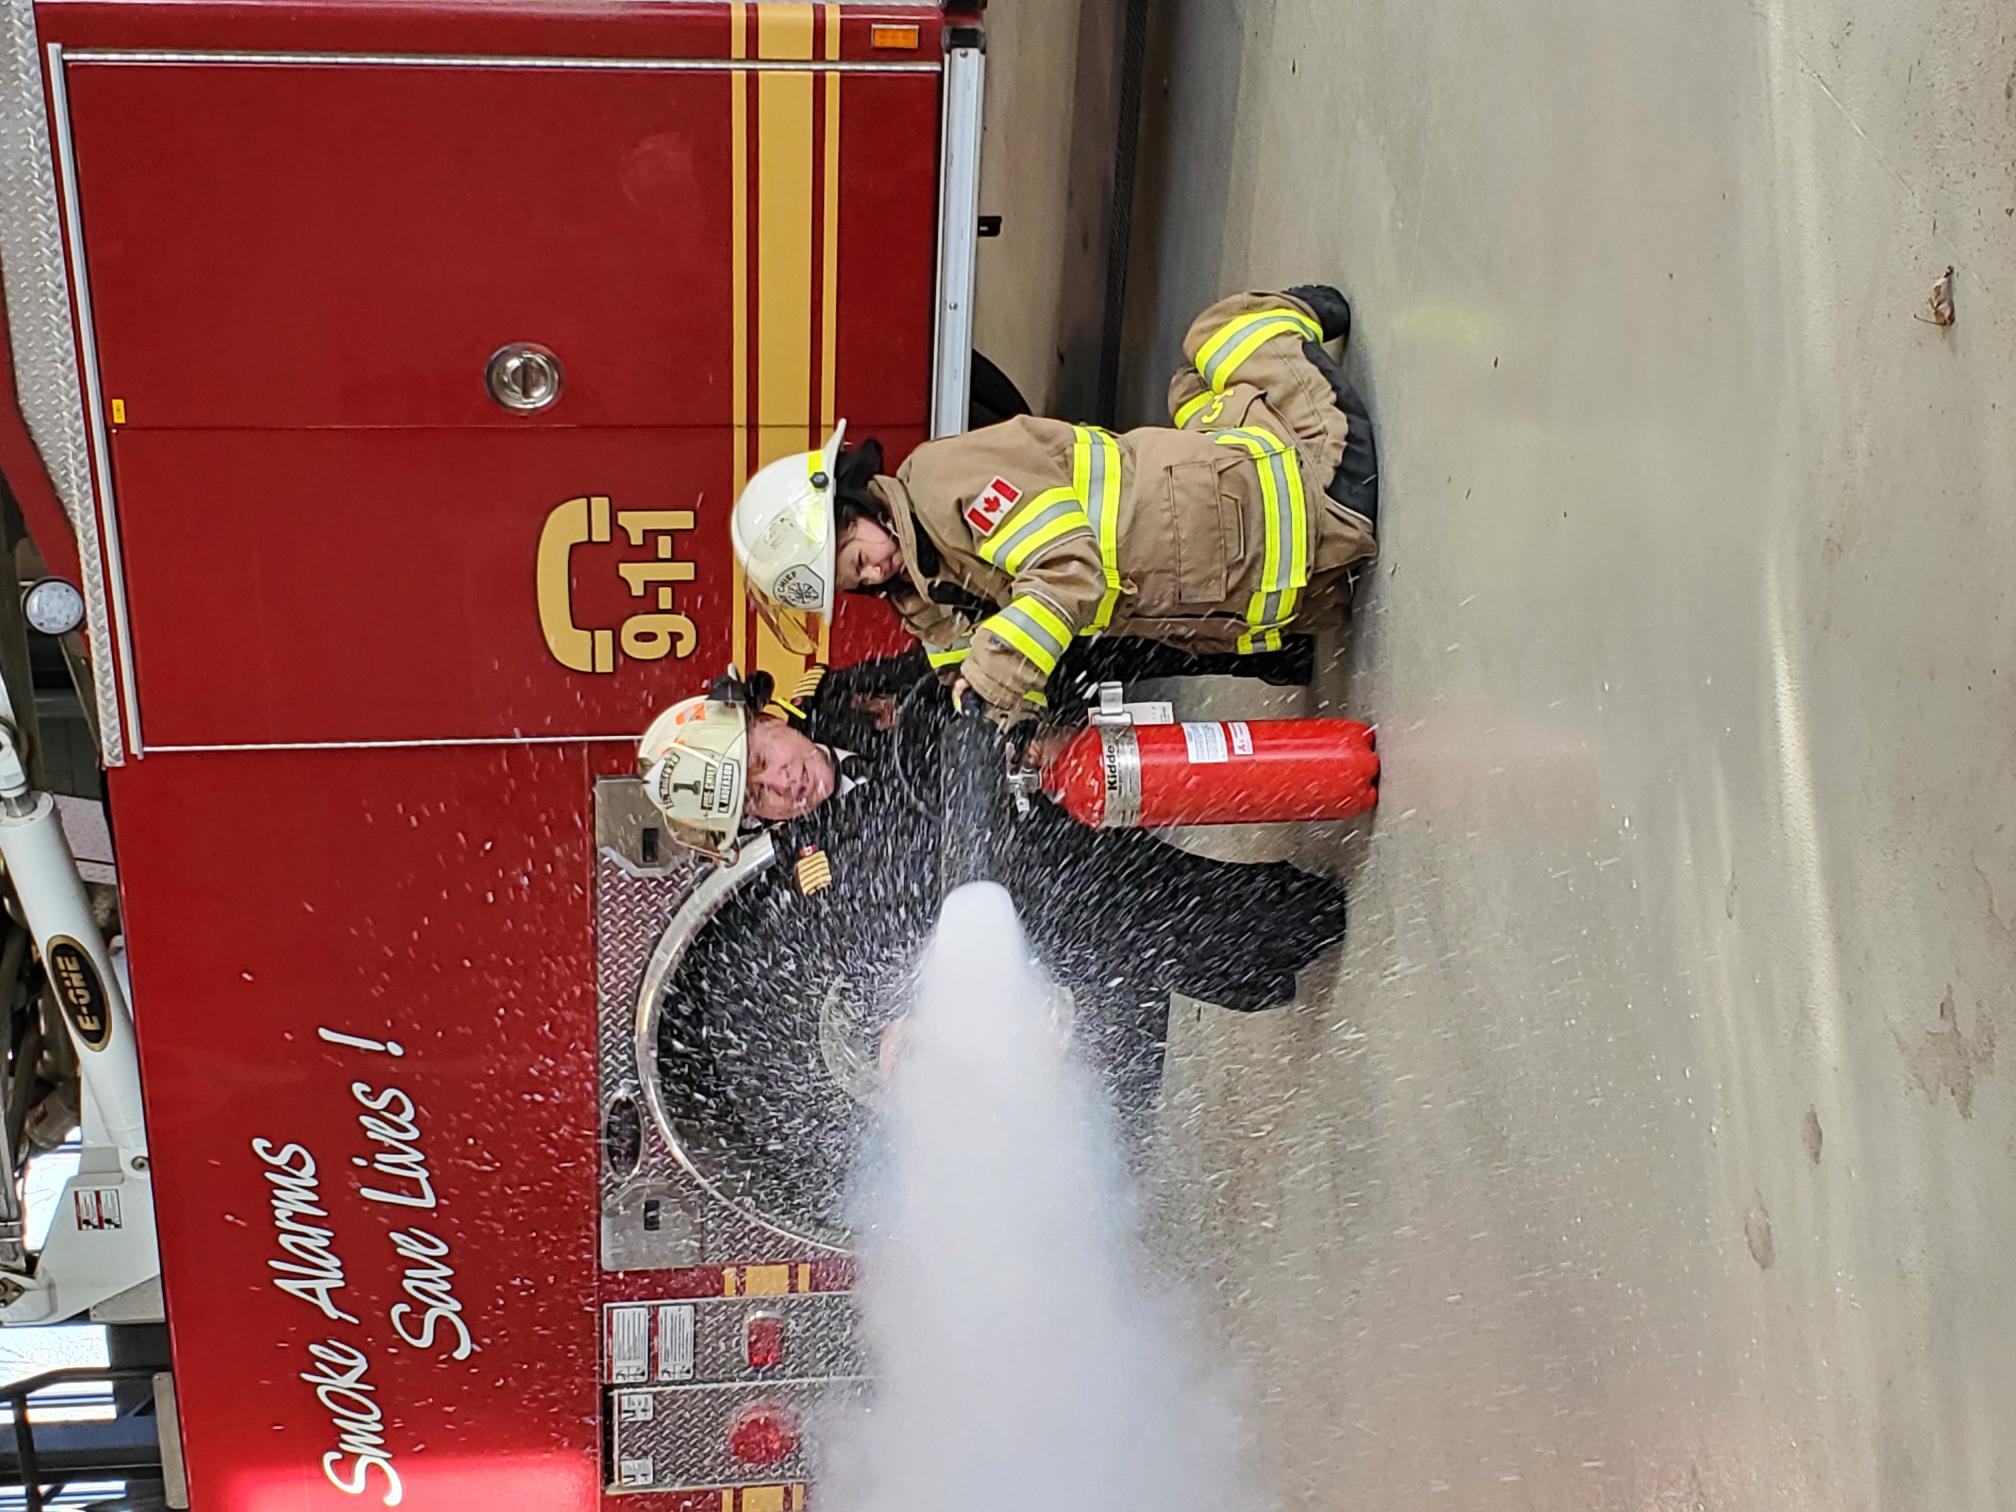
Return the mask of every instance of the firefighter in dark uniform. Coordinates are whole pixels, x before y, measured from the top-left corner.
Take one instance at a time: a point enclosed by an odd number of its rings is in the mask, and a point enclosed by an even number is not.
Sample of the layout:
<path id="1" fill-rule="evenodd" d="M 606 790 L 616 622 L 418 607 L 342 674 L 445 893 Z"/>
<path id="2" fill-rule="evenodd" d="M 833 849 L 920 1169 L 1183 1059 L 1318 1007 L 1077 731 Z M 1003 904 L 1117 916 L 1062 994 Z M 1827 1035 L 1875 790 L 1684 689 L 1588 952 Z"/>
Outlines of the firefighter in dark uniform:
<path id="1" fill-rule="evenodd" d="M 837 1191 L 872 1098 L 882 1031 L 901 1010 L 905 979 L 938 917 L 943 826 L 940 738 L 954 714 L 921 652 L 824 674 L 787 705 L 772 704 L 768 679 L 723 679 L 706 700 L 688 700 L 683 726 L 656 725 L 643 744 L 646 783 L 679 838 L 722 857 L 734 841 L 707 829 L 729 817 L 700 807 L 724 790 L 706 776 L 708 751 L 743 770 L 735 828 L 766 818 L 777 861 L 734 892 L 674 973 L 662 1015 L 661 1065 L 748 1147 L 771 1154 L 781 1201 L 821 1210 L 824 1221 L 838 1223 Z M 1294 999 L 1297 972 L 1345 931 L 1342 887 L 1283 863 L 1237 864 L 1192 855 L 1141 831 L 1087 829 L 1042 799 L 1023 818 L 1005 817 L 991 832 L 992 873 L 1013 895 L 1035 952 L 1074 1000 L 1073 1032 L 1137 1140 L 1152 1115 L 1161 1073 L 1171 989 L 1242 1012 L 1278 1007 Z M 1136 675 L 1185 670 L 1111 641 L 1107 662 L 1077 669 L 1087 681 L 1112 671 L 1114 654 Z M 714 733 L 675 735 L 707 720 Z"/>

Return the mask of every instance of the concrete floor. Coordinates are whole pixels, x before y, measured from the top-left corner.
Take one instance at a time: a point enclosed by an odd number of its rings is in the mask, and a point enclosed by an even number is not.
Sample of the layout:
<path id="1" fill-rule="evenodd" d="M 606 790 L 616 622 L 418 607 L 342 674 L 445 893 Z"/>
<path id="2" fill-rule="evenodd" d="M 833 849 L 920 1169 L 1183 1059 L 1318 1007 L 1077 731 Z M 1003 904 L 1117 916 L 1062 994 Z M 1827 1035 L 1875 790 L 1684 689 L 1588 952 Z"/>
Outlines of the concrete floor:
<path id="1" fill-rule="evenodd" d="M 1153 418 L 1187 318 L 1221 289 L 1334 279 L 1357 303 L 1350 365 L 1377 416 L 1384 466 L 1382 561 L 1323 694 L 1380 725 L 1388 776 L 1376 826 L 1303 837 L 1302 857 L 1355 878 L 1353 937 L 1298 1010 L 1251 1019 L 1181 1014 L 1167 1193 L 1228 1358 L 1246 1372 L 1263 1482 L 1282 1506 L 1372 1509 L 1984 1509 L 2016 1506 L 2016 616 L 2004 608 L 2016 553 L 2016 13 L 1985 0 L 1572 0 L 1492 6 L 1389 0 L 1170 0 L 1158 8 L 1130 306 L 1132 417 Z M 1950 263 L 1959 319 L 1949 330 L 1913 319 Z"/>

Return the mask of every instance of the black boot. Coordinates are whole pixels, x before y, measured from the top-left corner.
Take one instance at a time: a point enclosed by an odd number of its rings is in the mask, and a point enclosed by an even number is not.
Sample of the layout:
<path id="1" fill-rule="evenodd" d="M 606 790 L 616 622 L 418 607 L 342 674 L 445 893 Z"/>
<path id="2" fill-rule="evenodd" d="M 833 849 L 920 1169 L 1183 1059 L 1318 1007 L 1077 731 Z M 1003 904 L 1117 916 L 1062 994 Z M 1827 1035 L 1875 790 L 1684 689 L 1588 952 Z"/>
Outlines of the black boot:
<path id="1" fill-rule="evenodd" d="M 1275 686 L 1308 686 L 1314 677 L 1314 640 L 1308 635 L 1287 635 L 1280 650 L 1242 655 L 1230 652 L 1197 654 L 1178 646 L 1130 637 L 1104 637 L 1076 643 L 1054 675 L 1050 687 L 1053 703 L 1087 701 L 1094 697 L 1099 683 L 1114 680 L 1127 685 L 1145 679 L 1208 675 L 1255 678 Z"/>
<path id="2" fill-rule="evenodd" d="M 1303 345 L 1306 358 L 1324 375 L 1349 423 L 1343 457 L 1325 491 L 1330 498 L 1364 517 L 1377 531 L 1378 473 L 1373 429 L 1367 408 L 1336 362 L 1321 345 L 1309 341 Z"/>
<path id="3" fill-rule="evenodd" d="M 1272 686 L 1287 687 L 1307 687 L 1314 679 L 1314 638 L 1307 635 L 1286 635 L 1280 650 L 1260 651 L 1243 655 L 1235 653 L 1210 653 L 1194 657 L 1192 670 L 1199 674 L 1254 678 Z"/>
<path id="4" fill-rule="evenodd" d="M 1348 340 L 1351 327 L 1351 309 L 1348 299 L 1336 288 L 1328 285 L 1312 284 L 1290 287 L 1285 293 L 1307 305 L 1315 314 L 1322 330 L 1322 339 L 1326 342 Z"/>

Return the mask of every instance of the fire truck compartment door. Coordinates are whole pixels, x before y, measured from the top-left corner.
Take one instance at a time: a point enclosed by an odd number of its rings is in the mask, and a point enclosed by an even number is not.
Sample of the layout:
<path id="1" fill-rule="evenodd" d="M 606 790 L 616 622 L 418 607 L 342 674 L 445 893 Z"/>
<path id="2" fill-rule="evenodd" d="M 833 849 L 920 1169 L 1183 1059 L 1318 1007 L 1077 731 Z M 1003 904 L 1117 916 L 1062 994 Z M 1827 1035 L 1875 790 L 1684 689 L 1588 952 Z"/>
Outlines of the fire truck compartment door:
<path id="1" fill-rule="evenodd" d="M 744 161 L 735 162 L 735 92 L 751 78 L 724 65 L 671 72 L 578 68 L 94 62 L 70 62 L 66 78 L 100 365 L 131 426 L 641 426 L 730 420 L 743 383 L 762 423 L 803 424 L 811 386 L 765 384 L 764 364 L 804 367 L 810 310 L 865 279 L 879 297 L 862 302 L 863 335 L 895 340 L 881 358 L 902 383 L 870 385 L 853 396 L 861 423 L 914 423 L 924 416 L 935 239 L 935 183 L 937 75 L 847 74 L 828 104 L 809 70 L 743 90 Z M 511 343 L 538 343 L 558 356 L 565 388 L 556 403 L 529 416 L 501 407 L 485 383 L 491 357 Z M 752 324 L 738 376 L 733 310 L 739 288 Z M 838 128 L 830 167 L 847 212 L 825 191 L 827 125 Z M 798 297 L 757 302 L 765 283 L 787 281 Z M 829 243 L 861 250 L 831 270 L 821 252 Z"/>
<path id="2" fill-rule="evenodd" d="M 508 342 L 539 342 L 560 355 L 567 390 L 546 416 L 573 424 L 654 424 L 724 405 L 730 382 L 729 303 L 721 297 L 730 238 L 729 75 L 390 67 L 70 64 L 68 79 L 102 369 L 135 425 L 527 425 L 487 394 L 485 365 Z"/>
<path id="3" fill-rule="evenodd" d="M 728 658 L 733 595 L 726 525 L 726 438 L 718 432 L 666 429 L 633 432 L 616 448 L 598 431 L 496 434 L 406 429 L 293 433 L 182 431 L 128 435 L 117 459 L 141 700 L 150 748 L 615 735 L 638 731 L 675 688 L 710 675 Z M 283 442 L 292 482 L 276 485 L 273 455 Z M 674 479 L 714 481 L 697 495 Z"/>
<path id="4" fill-rule="evenodd" d="M 86 53 L 63 65 L 76 176 L 122 559 L 113 590 L 128 610 L 143 749 L 624 736 L 739 653 L 761 666 L 763 640 L 733 588 L 725 518 L 739 480 L 768 458 L 807 446 L 841 414 L 900 452 L 921 435 L 928 407 L 935 229 L 937 74 L 546 65 L 154 61 Z M 530 414 L 507 410 L 485 382 L 494 355 L 513 342 L 550 349 L 559 365 L 560 397 Z M 841 625 L 835 657 L 887 638 L 887 613 Z"/>

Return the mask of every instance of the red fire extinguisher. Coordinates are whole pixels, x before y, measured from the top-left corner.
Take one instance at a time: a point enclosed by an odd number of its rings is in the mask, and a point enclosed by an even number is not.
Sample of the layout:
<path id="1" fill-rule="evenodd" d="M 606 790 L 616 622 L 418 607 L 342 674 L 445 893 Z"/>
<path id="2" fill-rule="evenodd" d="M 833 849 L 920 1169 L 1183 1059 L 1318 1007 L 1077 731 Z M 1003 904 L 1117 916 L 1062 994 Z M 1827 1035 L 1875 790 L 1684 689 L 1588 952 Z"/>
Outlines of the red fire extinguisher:
<path id="1" fill-rule="evenodd" d="M 1373 728 L 1360 722 L 1333 718 L 1176 723 L 1094 723 L 1076 735 L 1042 771 L 1043 790 L 1077 820 L 1093 827 L 1126 828 L 1344 819 L 1374 808 L 1380 767 Z"/>

